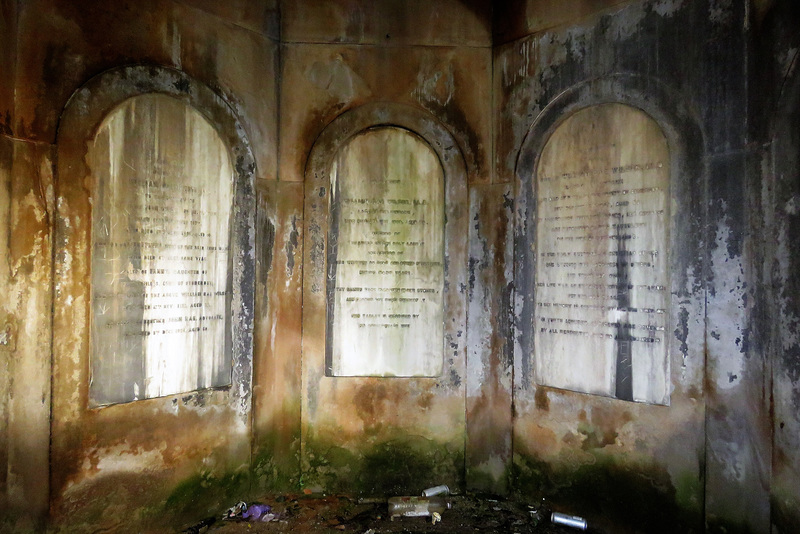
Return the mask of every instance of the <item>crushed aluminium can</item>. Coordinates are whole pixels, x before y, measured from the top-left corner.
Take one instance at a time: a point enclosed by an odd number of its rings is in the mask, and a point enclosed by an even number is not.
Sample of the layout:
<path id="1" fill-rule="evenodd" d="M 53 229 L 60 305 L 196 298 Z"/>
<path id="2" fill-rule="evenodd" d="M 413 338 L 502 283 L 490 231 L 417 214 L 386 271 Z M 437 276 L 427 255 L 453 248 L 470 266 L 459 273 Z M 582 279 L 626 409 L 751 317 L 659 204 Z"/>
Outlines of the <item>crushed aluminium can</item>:
<path id="1" fill-rule="evenodd" d="M 428 488 L 422 491 L 422 496 L 427 497 L 438 495 L 450 495 L 450 488 L 446 485 L 439 485 L 432 487 Z"/>
<path id="2" fill-rule="evenodd" d="M 567 526 L 581 530 L 587 530 L 587 524 L 586 520 L 578 516 L 572 516 L 565 514 L 555 512 L 551 514 L 551 522 L 554 524 L 559 524 Z"/>

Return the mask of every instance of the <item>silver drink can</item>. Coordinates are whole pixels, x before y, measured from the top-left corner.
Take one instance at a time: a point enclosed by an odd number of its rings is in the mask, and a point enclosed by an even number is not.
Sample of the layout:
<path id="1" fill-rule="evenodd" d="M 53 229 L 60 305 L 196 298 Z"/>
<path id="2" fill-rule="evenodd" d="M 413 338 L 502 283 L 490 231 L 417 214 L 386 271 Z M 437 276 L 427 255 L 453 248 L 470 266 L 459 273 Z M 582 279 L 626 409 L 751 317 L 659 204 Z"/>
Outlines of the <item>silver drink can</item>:
<path id="1" fill-rule="evenodd" d="M 551 514 L 551 522 L 555 524 L 559 524 L 575 528 L 581 530 L 587 530 L 587 524 L 586 520 L 580 517 L 576 516 L 572 516 L 565 514 L 555 512 Z"/>
<path id="2" fill-rule="evenodd" d="M 428 497 L 438 495 L 449 495 L 450 491 L 448 485 L 441 485 L 425 489 L 422 493 L 422 496 Z"/>

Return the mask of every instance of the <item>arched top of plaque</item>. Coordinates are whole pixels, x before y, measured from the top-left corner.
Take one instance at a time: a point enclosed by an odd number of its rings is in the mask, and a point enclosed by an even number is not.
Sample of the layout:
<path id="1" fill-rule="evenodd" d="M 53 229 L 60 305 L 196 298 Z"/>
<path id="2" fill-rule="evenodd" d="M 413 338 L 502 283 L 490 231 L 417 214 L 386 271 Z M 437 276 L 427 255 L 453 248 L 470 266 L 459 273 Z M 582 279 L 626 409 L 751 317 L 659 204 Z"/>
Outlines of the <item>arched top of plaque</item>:
<path id="1" fill-rule="evenodd" d="M 250 408 L 254 258 L 254 161 L 244 130 L 232 108 L 217 93 L 178 70 L 149 66 L 133 66 L 114 69 L 98 75 L 73 94 L 61 118 L 58 139 L 54 336 L 54 364 L 60 372 L 54 373 L 54 418 L 59 421 L 79 420 L 87 408 L 232 384 L 215 402 L 228 403 L 244 418 Z M 209 365 L 198 333 L 214 329 L 217 324 L 222 343 L 211 350 L 218 365 Z M 164 354 L 184 352 L 194 354 L 178 372 L 168 366 Z M 179 347 L 162 343 L 169 337 L 183 337 Z M 110 366 L 104 371 L 94 365 L 100 361 Z M 128 341 L 137 347 L 121 348 Z"/>

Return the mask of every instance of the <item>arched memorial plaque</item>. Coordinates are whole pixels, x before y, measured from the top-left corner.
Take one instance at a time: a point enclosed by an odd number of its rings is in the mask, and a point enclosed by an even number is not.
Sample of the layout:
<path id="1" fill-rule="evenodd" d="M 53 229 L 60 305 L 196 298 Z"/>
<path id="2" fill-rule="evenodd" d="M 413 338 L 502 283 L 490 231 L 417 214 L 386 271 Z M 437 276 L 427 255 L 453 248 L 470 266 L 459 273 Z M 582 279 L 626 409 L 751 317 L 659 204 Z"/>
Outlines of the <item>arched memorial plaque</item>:
<path id="1" fill-rule="evenodd" d="M 641 110 L 623 104 L 602 104 L 583 109 L 564 120 L 549 138 L 539 159 L 536 175 L 536 252 L 534 324 L 535 376 L 541 385 L 649 403 L 667 402 L 669 367 L 666 333 L 669 314 L 668 252 L 669 236 L 669 146 L 658 124 Z"/>
<path id="2" fill-rule="evenodd" d="M 229 249 L 234 175 L 228 151 L 215 129 L 199 112 L 177 99 L 161 94 L 147 94 L 128 99 L 106 116 L 89 147 L 88 158 L 94 181 L 92 240 L 91 404 L 96 406 L 192 391 L 231 383 L 230 336 L 225 322 L 230 315 L 231 278 L 229 274 Z"/>
<path id="3" fill-rule="evenodd" d="M 444 176 L 441 163 L 429 145 L 411 131 L 395 127 L 370 128 L 352 138 L 338 152 L 331 167 L 332 215 L 329 266 L 329 314 L 331 371 L 333 376 L 439 376 L 443 364 L 444 214 Z"/>

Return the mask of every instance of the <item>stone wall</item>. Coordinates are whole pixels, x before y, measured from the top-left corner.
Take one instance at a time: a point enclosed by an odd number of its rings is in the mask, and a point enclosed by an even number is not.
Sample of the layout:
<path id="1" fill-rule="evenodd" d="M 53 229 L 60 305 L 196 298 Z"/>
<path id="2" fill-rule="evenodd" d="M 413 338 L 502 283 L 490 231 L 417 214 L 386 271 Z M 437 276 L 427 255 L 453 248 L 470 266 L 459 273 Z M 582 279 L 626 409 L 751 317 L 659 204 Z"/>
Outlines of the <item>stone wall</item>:
<path id="1" fill-rule="evenodd" d="M 545 2 L 530 0 L 354 1 L 148 0 L 134 4 L 0 0 L 0 248 L 5 256 L 0 272 L 0 448 L 0 509 L 9 510 L 0 526 L 20 530 L 49 520 L 66 531 L 151 523 L 168 511 L 176 525 L 263 491 L 316 490 L 376 494 L 416 491 L 442 481 L 459 490 L 510 493 L 580 515 L 612 531 L 791 532 L 799 520 L 797 292 L 798 135 L 797 12 L 790 1 L 624 0 Z M 88 233 L 92 187 L 82 166 L 86 140 L 69 134 L 70 114 L 102 116 L 94 98 L 109 73 L 135 72 L 123 80 L 129 96 L 155 90 L 189 100 L 230 144 L 251 155 L 253 164 L 236 170 L 252 178 L 252 190 L 242 195 L 244 288 L 254 301 L 244 324 L 253 346 L 234 361 L 234 385 L 95 409 L 88 406 Z M 535 370 L 539 357 L 534 321 L 557 316 L 535 313 L 537 282 L 559 284 L 559 277 L 537 279 L 537 212 L 538 160 L 552 134 L 573 114 L 608 103 L 623 104 L 645 113 L 663 133 L 669 155 L 664 254 L 666 283 L 663 334 L 667 391 L 643 402 L 613 387 L 599 395 L 570 391 L 568 377 L 543 384 Z M 335 377 L 325 371 L 328 316 L 330 164 L 353 137 L 372 127 L 402 128 L 429 145 L 441 164 L 445 178 L 443 374 L 435 377 Z"/>

